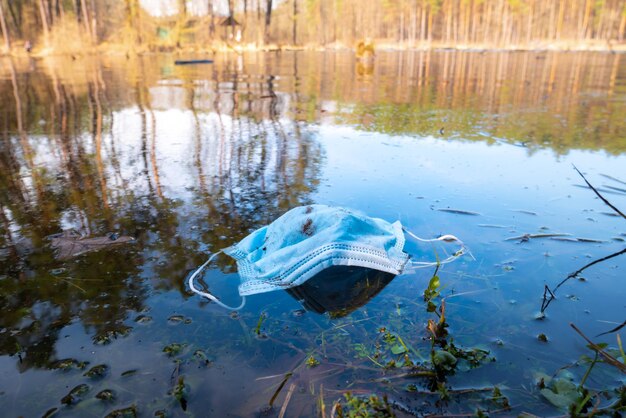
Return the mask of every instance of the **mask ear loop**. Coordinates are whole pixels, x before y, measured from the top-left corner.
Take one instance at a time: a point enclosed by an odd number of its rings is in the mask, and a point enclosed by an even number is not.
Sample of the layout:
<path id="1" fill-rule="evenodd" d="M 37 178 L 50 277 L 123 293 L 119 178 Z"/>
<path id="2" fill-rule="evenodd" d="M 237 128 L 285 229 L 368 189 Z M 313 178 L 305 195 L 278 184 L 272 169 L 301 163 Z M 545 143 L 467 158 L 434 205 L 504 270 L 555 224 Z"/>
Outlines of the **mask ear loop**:
<path id="1" fill-rule="evenodd" d="M 410 260 L 411 265 L 416 268 L 424 268 L 436 266 L 446 264 L 451 262 L 455 260 L 461 256 L 467 253 L 475 260 L 473 256 L 469 250 L 460 239 L 453 235 L 449 234 L 443 235 L 440 237 L 432 239 L 424 239 L 417 236 L 407 229 L 403 228 L 403 231 L 413 238 L 421 242 L 432 242 L 441 241 L 450 243 L 451 242 L 456 242 L 460 244 L 460 249 L 453 254 L 447 257 L 446 259 L 433 262 L 423 262 Z"/>
<path id="2" fill-rule="evenodd" d="M 242 309 L 245 305 L 247 299 L 243 295 L 241 304 L 237 307 L 232 307 L 227 305 L 223 303 L 213 295 L 207 292 L 202 291 L 198 289 L 194 286 L 194 280 L 196 277 L 216 256 L 222 252 L 221 250 L 210 256 L 208 260 L 197 269 L 190 277 L 188 281 L 189 286 L 192 291 L 197 294 L 205 297 L 211 300 L 216 303 L 222 307 L 227 309 L 236 311 Z"/>

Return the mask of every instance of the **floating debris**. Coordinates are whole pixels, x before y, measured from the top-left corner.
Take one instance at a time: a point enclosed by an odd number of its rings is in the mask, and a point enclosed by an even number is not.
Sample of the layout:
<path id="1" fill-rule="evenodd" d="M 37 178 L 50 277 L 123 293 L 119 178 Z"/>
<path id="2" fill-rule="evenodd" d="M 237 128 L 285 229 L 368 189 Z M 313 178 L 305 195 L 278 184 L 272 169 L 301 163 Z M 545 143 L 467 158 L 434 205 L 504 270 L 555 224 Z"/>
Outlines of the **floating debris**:
<path id="1" fill-rule="evenodd" d="M 506 238 L 505 241 L 519 240 L 523 242 L 533 239 L 545 238 L 564 237 L 571 236 L 571 234 L 565 233 L 540 233 L 538 234 L 525 234 L 518 236 Z"/>
<path id="2" fill-rule="evenodd" d="M 548 339 L 546 335 L 542 333 L 537 336 L 538 341 L 543 342 L 548 342 Z"/>
<path id="3" fill-rule="evenodd" d="M 55 416 L 58 411 L 58 408 L 54 407 L 46 411 L 42 417 L 43 418 L 51 418 Z"/>
<path id="4" fill-rule="evenodd" d="M 68 405 L 72 405 L 76 404 L 82 400 L 83 395 L 87 393 L 91 388 L 86 384 L 80 384 L 72 389 L 68 394 L 61 399 L 61 403 Z"/>
<path id="5" fill-rule="evenodd" d="M 119 337 L 124 337 L 128 335 L 133 328 L 121 325 L 118 329 L 105 331 L 101 333 L 95 335 L 92 339 L 95 344 L 100 345 L 106 345 L 110 343 L 113 339 L 117 339 Z"/>
<path id="6" fill-rule="evenodd" d="M 108 365 L 102 364 L 99 365 L 93 366 L 93 367 L 83 374 L 83 376 L 90 378 L 100 378 L 104 377 L 107 373 L 109 369 Z"/>
<path id="7" fill-rule="evenodd" d="M 580 242 L 595 243 L 603 243 L 607 241 L 597 239 L 587 238 L 578 238 L 576 239 Z"/>
<path id="8" fill-rule="evenodd" d="M 65 260 L 90 252 L 134 241 L 134 238 L 127 236 L 121 236 L 117 233 L 113 233 L 106 236 L 86 238 L 74 229 L 64 231 L 60 233 L 49 236 L 51 245 L 55 250 L 55 257 L 59 260 Z"/>
<path id="9" fill-rule="evenodd" d="M 137 416 L 137 410 L 135 405 L 121 409 L 118 409 L 111 412 L 111 413 L 107 414 L 105 418 L 136 418 Z"/>
<path id="10" fill-rule="evenodd" d="M 514 209 L 510 211 L 516 212 L 533 216 L 537 216 L 538 215 L 536 212 L 527 210 L 518 209 Z"/>
<path id="11" fill-rule="evenodd" d="M 577 242 L 579 241 L 575 238 L 561 237 L 552 237 L 551 239 L 556 241 L 571 242 Z"/>
<path id="12" fill-rule="evenodd" d="M 183 322 L 184 320 L 185 319 L 183 315 L 173 315 L 168 318 L 168 322 L 172 323 L 173 324 L 177 324 Z"/>
<path id="13" fill-rule="evenodd" d="M 177 65 L 184 65 L 203 64 L 209 64 L 213 63 L 213 60 L 207 59 L 194 59 L 190 60 L 175 60 L 174 64 Z"/>
<path id="14" fill-rule="evenodd" d="M 152 321 L 152 317 L 145 315 L 140 315 L 135 318 L 135 322 L 138 323 L 147 323 Z"/>
<path id="15" fill-rule="evenodd" d="M 98 399 L 105 401 L 111 401 L 115 399 L 115 395 L 113 391 L 109 389 L 104 389 L 94 396 Z"/>
<path id="16" fill-rule="evenodd" d="M 480 216 L 481 214 L 477 212 L 470 211 L 457 209 L 447 208 L 438 208 L 437 210 L 439 211 L 456 214 L 474 216 Z"/>
<path id="17" fill-rule="evenodd" d="M 202 364 L 208 367 L 211 363 L 206 354 L 203 350 L 198 349 L 194 352 L 193 357 Z"/>
<path id="18" fill-rule="evenodd" d="M 125 371 L 121 373 L 122 378 L 123 377 L 126 377 L 131 376 L 136 374 L 138 370 L 136 369 L 132 369 Z"/>
<path id="19" fill-rule="evenodd" d="M 496 228 L 501 229 L 510 228 L 510 226 L 501 225 L 491 224 L 478 224 L 477 226 L 485 228 Z"/>
<path id="20" fill-rule="evenodd" d="M 184 345 L 179 343 L 172 343 L 164 347 L 162 351 L 171 357 L 178 355 L 182 350 L 184 347 Z"/>
<path id="21" fill-rule="evenodd" d="M 587 238 L 572 238 L 556 237 L 552 237 L 551 239 L 559 241 L 571 242 L 592 243 L 604 243 L 607 241 L 602 240 Z"/>
<path id="22" fill-rule="evenodd" d="M 76 369 L 83 370 L 89 362 L 80 362 L 75 359 L 70 358 L 66 359 L 59 360 L 51 364 L 50 367 L 52 369 L 62 370 L 66 371 L 72 369 Z"/>

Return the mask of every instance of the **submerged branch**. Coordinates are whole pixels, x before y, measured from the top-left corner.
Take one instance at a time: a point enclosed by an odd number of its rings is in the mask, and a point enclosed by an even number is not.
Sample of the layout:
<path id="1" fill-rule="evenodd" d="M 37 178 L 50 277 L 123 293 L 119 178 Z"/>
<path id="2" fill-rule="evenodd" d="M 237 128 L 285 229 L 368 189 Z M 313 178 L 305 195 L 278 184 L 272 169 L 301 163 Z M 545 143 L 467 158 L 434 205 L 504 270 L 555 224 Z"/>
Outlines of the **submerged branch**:
<path id="1" fill-rule="evenodd" d="M 626 319 L 623 323 L 612 329 L 608 331 L 601 333 L 595 336 L 597 337 L 608 334 L 613 333 L 618 331 L 625 326 L 626 326 Z"/>
<path id="2" fill-rule="evenodd" d="M 589 263 L 576 271 L 571 273 L 554 288 L 552 292 L 555 293 L 558 288 L 570 279 L 577 277 L 581 273 L 586 269 L 594 265 L 599 263 L 610 259 L 626 253 L 626 248 L 625 248 L 617 252 L 601 258 L 595 260 Z"/>
<path id="3" fill-rule="evenodd" d="M 555 298 L 556 291 L 566 282 L 571 279 L 579 276 L 586 269 L 594 265 L 626 253 L 626 248 L 606 256 L 595 260 L 587 264 L 576 271 L 571 273 L 551 290 L 549 289 L 547 285 L 544 288 L 544 292 L 541 309 L 541 314 L 545 311 L 549 305 Z M 591 184 L 577 167 L 574 164 L 573 167 L 583 179 L 588 186 L 601 200 L 619 215 L 626 219 L 626 215 L 613 205 Z M 591 242 L 596 240 L 578 239 L 576 241 Z M 614 332 L 613 330 L 606 333 Z M 549 292 L 550 297 L 547 296 Z"/>

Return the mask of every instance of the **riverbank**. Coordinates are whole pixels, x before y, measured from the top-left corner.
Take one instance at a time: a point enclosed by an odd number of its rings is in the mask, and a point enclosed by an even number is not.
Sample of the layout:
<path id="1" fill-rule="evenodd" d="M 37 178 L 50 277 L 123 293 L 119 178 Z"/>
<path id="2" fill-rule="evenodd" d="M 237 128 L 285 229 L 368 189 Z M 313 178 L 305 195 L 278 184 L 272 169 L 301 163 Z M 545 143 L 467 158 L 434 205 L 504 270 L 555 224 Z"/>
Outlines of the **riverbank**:
<path id="1" fill-rule="evenodd" d="M 295 51 L 299 50 L 328 51 L 340 51 L 355 50 L 357 46 L 338 42 L 323 45 L 317 44 L 296 45 L 271 43 L 267 44 L 249 43 L 233 43 L 220 42 L 207 45 L 190 45 L 179 47 L 155 44 L 134 45 L 115 43 L 103 43 L 95 47 L 87 45 L 77 48 L 56 48 L 52 47 L 36 48 L 28 53 L 21 44 L 8 51 L 0 51 L 0 56 L 13 56 L 18 57 L 31 56 L 35 57 L 56 56 L 69 56 L 99 54 L 112 55 L 139 55 L 162 52 L 184 54 L 199 53 L 273 51 Z M 581 42 L 573 41 L 540 41 L 522 44 L 501 45 L 490 43 L 449 43 L 437 42 L 403 43 L 381 41 L 374 44 L 376 50 L 393 50 L 402 51 L 415 50 L 419 51 L 438 50 L 473 51 L 479 52 L 494 51 L 505 51 L 509 52 L 524 51 L 600 52 L 621 53 L 626 53 L 626 42 L 588 41 Z"/>

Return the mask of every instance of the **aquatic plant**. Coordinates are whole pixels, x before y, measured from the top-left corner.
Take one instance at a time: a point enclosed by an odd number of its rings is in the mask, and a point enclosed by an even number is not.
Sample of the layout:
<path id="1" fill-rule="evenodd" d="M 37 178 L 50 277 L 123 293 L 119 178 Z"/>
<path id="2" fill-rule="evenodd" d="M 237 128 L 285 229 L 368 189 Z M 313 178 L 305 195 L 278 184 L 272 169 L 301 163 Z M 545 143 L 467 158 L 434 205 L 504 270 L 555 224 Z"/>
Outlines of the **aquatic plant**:
<path id="1" fill-rule="evenodd" d="M 333 417 L 335 412 L 338 418 L 391 418 L 396 416 L 388 400 L 386 394 L 381 398 L 374 394 L 364 397 L 354 396 L 349 392 L 344 395 L 344 400 L 339 401 L 334 404 L 333 409 L 334 413 L 330 413 Z"/>

